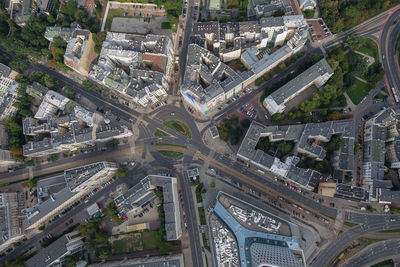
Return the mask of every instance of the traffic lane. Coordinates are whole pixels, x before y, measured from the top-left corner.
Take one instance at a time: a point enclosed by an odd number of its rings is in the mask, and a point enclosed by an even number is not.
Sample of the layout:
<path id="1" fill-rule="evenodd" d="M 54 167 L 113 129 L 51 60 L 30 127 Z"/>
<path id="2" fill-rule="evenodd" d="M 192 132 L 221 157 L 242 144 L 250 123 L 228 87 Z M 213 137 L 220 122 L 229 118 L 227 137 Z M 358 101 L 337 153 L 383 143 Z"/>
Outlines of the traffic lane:
<path id="1" fill-rule="evenodd" d="M 389 257 L 398 256 L 400 253 L 400 240 L 390 240 L 379 242 L 367 247 L 367 248 L 357 254 L 343 265 L 345 267 L 355 266 L 359 266 L 372 265 L 372 263 L 378 261 L 376 260 L 382 261 Z"/>
<path id="2" fill-rule="evenodd" d="M 92 152 L 85 154 L 80 154 L 72 157 L 61 159 L 56 161 L 41 165 L 32 167 L 33 177 L 45 175 L 50 173 L 59 172 L 73 167 L 80 162 L 82 166 L 83 165 L 103 160 L 117 160 L 122 159 L 127 157 L 127 154 L 125 152 L 130 146 L 129 144 L 125 144 L 119 146 L 115 149 L 103 151 L 100 154 L 98 151 Z M 29 170 L 25 168 L 13 172 L 0 175 L 0 181 L 2 182 L 10 180 L 17 181 L 21 181 L 25 179 L 29 179 Z"/>
<path id="3" fill-rule="evenodd" d="M 261 183 L 266 184 L 270 188 L 276 192 L 281 194 L 283 198 L 288 198 L 297 201 L 298 203 L 302 203 L 305 208 L 310 208 L 324 215 L 327 215 L 331 217 L 336 217 L 337 211 L 336 209 L 326 206 L 322 205 L 310 198 L 304 196 L 296 191 L 288 189 L 287 187 L 273 181 L 275 175 L 267 172 L 266 171 L 267 177 L 262 177 L 254 172 L 250 172 L 248 168 L 229 159 L 222 155 L 215 153 L 214 158 L 220 162 L 228 166 Z M 256 190 L 258 188 L 253 188 Z"/>
<path id="4" fill-rule="evenodd" d="M 203 266 L 202 252 L 199 235 L 200 235 L 198 227 L 197 218 L 195 210 L 193 195 L 190 186 L 188 176 L 187 178 L 185 174 L 177 173 L 178 178 L 180 181 L 183 199 L 185 204 L 182 203 L 183 207 L 182 207 L 185 212 L 187 220 L 187 230 L 189 235 L 190 241 L 190 247 L 192 256 L 193 266 Z"/>
<path id="5" fill-rule="evenodd" d="M 392 56 L 394 52 L 394 48 L 395 42 L 397 38 L 399 28 L 397 26 L 397 21 L 399 18 L 400 10 L 396 10 L 388 19 L 383 29 L 381 34 L 380 45 L 379 47 L 381 51 L 380 55 L 387 78 L 387 81 L 390 88 L 395 88 L 398 92 L 398 88 L 396 84 L 396 80 L 398 80 L 398 75 L 394 75 L 397 73 L 395 65 L 395 61 L 396 59 Z"/>
<path id="6" fill-rule="evenodd" d="M 194 121 L 192 116 L 183 108 L 179 108 L 175 106 L 165 106 L 160 112 L 156 113 L 155 118 L 157 118 L 164 122 L 164 121 L 171 120 L 179 120 L 183 122 L 188 126 L 191 131 L 193 140 L 194 139 L 201 139 L 201 136 L 196 124 Z"/>

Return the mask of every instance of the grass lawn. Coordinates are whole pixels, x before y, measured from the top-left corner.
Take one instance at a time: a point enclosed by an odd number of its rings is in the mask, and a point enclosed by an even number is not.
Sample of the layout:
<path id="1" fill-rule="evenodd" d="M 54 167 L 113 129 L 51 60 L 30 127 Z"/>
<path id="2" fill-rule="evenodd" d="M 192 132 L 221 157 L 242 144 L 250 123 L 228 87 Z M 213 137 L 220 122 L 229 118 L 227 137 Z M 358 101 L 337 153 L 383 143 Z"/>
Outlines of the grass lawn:
<path id="1" fill-rule="evenodd" d="M 162 123 L 166 126 L 176 131 L 181 134 L 186 136 L 189 138 L 191 138 L 191 133 L 187 125 L 182 122 L 175 120 L 169 120 Z"/>
<path id="2" fill-rule="evenodd" d="M 164 131 L 157 129 L 156 130 L 154 133 L 155 138 L 156 137 L 160 137 L 169 136 L 169 134 L 164 132 Z"/>
<path id="3" fill-rule="evenodd" d="M 210 250 L 210 248 L 207 243 L 207 238 L 205 233 L 202 233 L 202 236 L 204 248 L 208 250 L 209 252 Z"/>
<path id="4" fill-rule="evenodd" d="M 364 248 L 376 242 L 384 241 L 384 239 L 375 239 L 369 238 L 361 237 L 357 239 L 357 240 L 362 248 Z"/>
<path id="5" fill-rule="evenodd" d="M 143 250 L 151 250 L 159 248 L 159 245 L 160 241 L 158 237 L 157 232 L 153 231 L 151 232 L 143 232 L 142 235 L 143 246 Z"/>
<path id="6" fill-rule="evenodd" d="M 378 48 L 377 44 L 371 39 L 369 38 L 363 38 L 361 42 L 361 44 L 357 50 L 358 51 L 369 55 L 373 57 L 374 57 L 375 61 L 379 61 L 379 57 Z"/>
<path id="7" fill-rule="evenodd" d="M 346 91 L 348 95 L 354 104 L 357 105 L 361 102 L 363 98 L 367 95 L 371 88 L 370 89 L 370 85 L 367 84 L 358 80 L 356 80 L 356 82 L 349 88 Z"/>
<path id="8" fill-rule="evenodd" d="M 377 232 L 379 233 L 396 233 L 400 232 L 400 228 L 398 228 L 396 229 L 383 230 Z"/>
<path id="9" fill-rule="evenodd" d="M 161 150 L 157 152 L 161 153 L 164 156 L 170 158 L 175 158 L 179 157 L 183 155 L 183 153 L 179 152 L 169 151 L 165 150 Z"/>
<path id="10" fill-rule="evenodd" d="M 348 222 L 350 221 L 345 221 L 344 224 L 345 225 L 349 227 L 353 227 L 358 225 L 358 223 Z"/>
<path id="11" fill-rule="evenodd" d="M 372 267 L 391 267 L 395 266 L 394 263 L 395 262 L 391 259 L 383 261 L 371 266 Z"/>
<path id="12" fill-rule="evenodd" d="M 156 143 L 155 146 L 173 146 L 178 147 L 187 148 L 187 146 L 178 144 L 166 143 Z"/>
<path id="13" fill-rule="evenodd" d="M 200 220 L 200 224 L 202 225 L 206 225 L 206 221 L 204 209 L 203 207 L 198 207 L 199 216 Z"/>
<path id="14" fill-rule="evenodd" d="M 395 214 L 400 213 L 400 208 L 392 206 L 390 208 L 390 212 L 391 214 Z"/>
<path id="15" fill-rule="evenodd" d="M 130 237 L 126 237 L 119 240 L 115 240 L 113 243 L 113 250 L 114 254 L 119 254 L 130 253 L 141 250 L 141 245 L 142 239 L 134 237 L 133 235 L 128 236 Z"/>

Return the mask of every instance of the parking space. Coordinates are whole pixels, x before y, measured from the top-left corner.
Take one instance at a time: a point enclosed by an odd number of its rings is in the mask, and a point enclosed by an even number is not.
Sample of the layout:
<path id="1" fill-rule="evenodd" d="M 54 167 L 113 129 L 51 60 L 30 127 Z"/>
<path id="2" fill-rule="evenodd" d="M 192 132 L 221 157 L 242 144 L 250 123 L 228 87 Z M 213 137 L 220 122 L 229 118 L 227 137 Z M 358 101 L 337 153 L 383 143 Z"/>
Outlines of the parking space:
<path id="1" fill-rule="evenodd" d="M 331 35 L 333 35 L 332 34 L 327 26 L 321 18 L 317 19 L 309 19 L 308 18 L 307 23 L 309 27 L 314 41 L 322 40 L 327 37 Z"/>

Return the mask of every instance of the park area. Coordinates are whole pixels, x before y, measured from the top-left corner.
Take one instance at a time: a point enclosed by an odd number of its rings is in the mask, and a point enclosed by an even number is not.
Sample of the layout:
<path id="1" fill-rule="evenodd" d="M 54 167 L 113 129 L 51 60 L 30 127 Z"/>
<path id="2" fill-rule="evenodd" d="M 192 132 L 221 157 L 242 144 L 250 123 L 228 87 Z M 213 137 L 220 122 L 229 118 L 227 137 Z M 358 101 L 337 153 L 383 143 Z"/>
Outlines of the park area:
<path id="1" fill-rule="evenodd" d="M 370 85 L 363 82 L 359 80 L 356 80 L 354 84 L 349 88 L 346 91 L 352 102 L 356 105 L 358 105 L 362 100 L 369 92 L 371 88 L 370 89 Z"/>
<path id="2" fill-rule="evenodd" d="M 163 123 L 164 125 L 189 138 L 192 138 L 191 133 L 187 125 L 182 122 L 175 120 L 168 120 Z"/>
<path id="3" fill-rule="evenodd" d="M 151 231 L 149 232 L 123 234 L 117 235 L 112 237 L 112 242 L 113 254 L 124 254 L 136 252 L 141 251 L 147 251 L 158 250 L 162 247 L 164 243 L 170 243 L 169 245 L 173 244 L 170 242 L 160 240 L 159 231 Z"/>

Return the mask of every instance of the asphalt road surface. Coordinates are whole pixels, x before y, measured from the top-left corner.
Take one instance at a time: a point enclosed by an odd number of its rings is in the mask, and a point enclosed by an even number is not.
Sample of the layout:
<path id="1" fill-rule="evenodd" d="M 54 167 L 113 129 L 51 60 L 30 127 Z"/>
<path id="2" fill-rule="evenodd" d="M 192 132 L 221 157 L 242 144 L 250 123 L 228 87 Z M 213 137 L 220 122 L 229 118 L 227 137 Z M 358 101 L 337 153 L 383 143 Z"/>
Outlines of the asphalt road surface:
<path id="1" fill-rule="evenodd" d="M 390 259 L 394 256 L 400 255 L 400 242 L 399 238 L 394 240 L 388 240 L 376 243 L 363 250 L 348 261 L 342 267 L 363 266 L 370 266 L 374 262 L 380 262 L 385 260 Z"/>
<path id="2" fill-rule="evenodd" d="M 398 58 L 394 56 L 395 54 L 396 41 L 400 33 L 400 9 L 395 10 L 387 20 L 384 26 L 380 37 L 380 41 L 379 45 L 380 53 L 381 60 L 386 74 L 386 81 L 389 91 L 392 89 L 396 92 L 399 101 L 400 99 L 400 82 L 399 71 L 396 66 Z"/>

